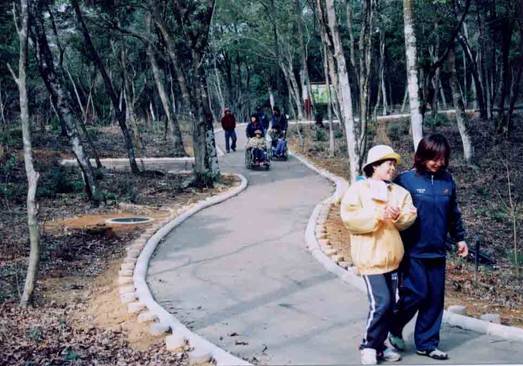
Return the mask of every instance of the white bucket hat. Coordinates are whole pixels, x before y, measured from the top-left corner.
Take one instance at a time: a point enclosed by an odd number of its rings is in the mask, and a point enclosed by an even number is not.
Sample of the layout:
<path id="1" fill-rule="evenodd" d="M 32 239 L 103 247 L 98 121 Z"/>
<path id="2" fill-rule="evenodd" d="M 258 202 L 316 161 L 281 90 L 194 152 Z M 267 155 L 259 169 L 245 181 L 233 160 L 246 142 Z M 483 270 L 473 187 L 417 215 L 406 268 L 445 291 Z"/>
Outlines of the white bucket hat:
<path id="1" fill-rule="evenodd" d="M 368 150 L 367 161 L 363 167 L 364 169 L 368 166 L 376 162 L 390 159 L 395 160 L 398 165 L 401 159 L 399 154 L 395 153 L 393 149 L 389 146 L 385 145 L 377 145 Z"/>

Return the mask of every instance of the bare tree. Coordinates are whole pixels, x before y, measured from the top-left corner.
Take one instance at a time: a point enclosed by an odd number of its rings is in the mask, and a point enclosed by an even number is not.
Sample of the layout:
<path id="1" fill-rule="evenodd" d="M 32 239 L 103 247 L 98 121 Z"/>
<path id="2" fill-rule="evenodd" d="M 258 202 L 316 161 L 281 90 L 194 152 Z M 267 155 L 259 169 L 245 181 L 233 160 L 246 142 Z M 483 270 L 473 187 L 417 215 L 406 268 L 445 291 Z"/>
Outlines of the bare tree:
<path id="1" fill-rule="evenodd" d="M 461 137 L 463 147 L 464 157 L 468 164 L 471 162 L 473 152 L 472 143 L 470 136 L 467 115 L 466 115 L 458 80 L 456 72 L 455 57 L 454 49 L 451 49 L 448 55 L 448 64 L 450 76 L 450 84 L 458 129 Z"/>
<path id="2" fill-rule="evenodd" d="M 34 168 L 33 162 L 32 149 L 31 132 L 29 118 L 29 111 L 26 81 L 26 70 L 27 66 L 29 17 L 28 4 L 27 0 L 20 0 L 20 7 L 19 26 L 15 12 L 15 8 L 13 3 L 13 10 L 14 20 L 17 27 L 19 42 L 19 61 L 18 76 L 16 76 L 13 70 L 9 67 L 10 70 L 19 90 L 19 95 L 23 141 L 25 169 L 28 181 L 27 204 L 27 214 L 30 242 L 30 251 L 28 267 L 22 296 L 20 302 L 23 307 L 27 306 L 32 296 L 36 280 L 38 269 L 40 249 L 40 238 L 39 227 L 37 219 L 38 211 L 38 206 L 36 200 L 36 193 L 39 174 Z"/>
<path id="3" fill-rule="evenodd" d="M 71 104 L 68 97 L 68 93 L 64 89 L 64 77 L 58 73 L 59 67 L 55 67 L 55 59 L 50 50 L 45 30 L 44 20 L 42 12 L 44 3 L 40 0 L 31 1 L 30 12 L 33 20 L 32 29 L 34 35 L 40 74 L 51 97 L 51 101 L 54 109 L 62 125 L 65 126 L 66 132 L 71 144 L 72 150 L 79 164 L 85 184 L 85 189 L 88 196 L 93 202 L 98 203 L 102 200 L 102 196 L 97 186 L 92 167 L 79 136 L 77 124 L 70 106 Z"/>
<path id="4" fill-rule="evenodd" d="M 414 19 L 413 15 L 414 5 L 414 0 L 403 0 L 404 26 L 406 56 L 407 74 L 407 81 L 409 97 L 409 102 L 411 125 L 414 150 L 416 150 L 417 146 L 423 135 L 423 118 L 420 109 L 419 89 L 417 63 L 417 57 L 416 38 L 414 30 Z"/>
<path id="5" fill-rule="evenodd" d="M 336 70 L 331 70 L 336 76 L 336 93 L 339 104 L 341 121 L 344 125 L 349 161 L 350 177 L 351 181 L 355 181 L 360 169 L 360 153 L 357 148 L 356 133 L 352 105 L 352 98 L 347 65 L 343 49 L 333 0 L 325 0 L 324 4 L 322 0 L 316 0 L 318 15 L 324 42 L 326 42 L 328 53 L 332 53 L 336 66 Z"/>
<path id="6" fill-rule="evenodd" d="M 116 118 L 123 134 L 129 159 L 131 170 L 135 174 L 139 173 L 139 169 L 136 160 L 135 150 L 132 137 L 132 133 L 127 125 L 125 111 L 121 108 L 118 97 L 115 91 L 110 77 L 99 55 L 94 46 L 82 14 L 78 0 L 71 0 L 74 9 L 84 38 L 86 47 L 103 78 L 107 93 L 111 100 L 113 108 L 115 112 Z"/>

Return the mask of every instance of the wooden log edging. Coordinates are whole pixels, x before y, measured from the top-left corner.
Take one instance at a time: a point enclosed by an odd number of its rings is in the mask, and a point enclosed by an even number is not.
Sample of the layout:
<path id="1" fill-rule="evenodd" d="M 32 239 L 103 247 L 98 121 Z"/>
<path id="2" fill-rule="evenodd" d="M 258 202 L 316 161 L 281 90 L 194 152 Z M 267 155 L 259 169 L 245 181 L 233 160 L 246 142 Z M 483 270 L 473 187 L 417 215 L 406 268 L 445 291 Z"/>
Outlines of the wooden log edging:
<path id="1" fill-rule="evenodd" d="M 325 235 L 325 223 L 331 205 L 338 202 L 342 197 L 349 184 L 347 180 L 323 169 L 317 167 L 305 157 L 297 153 L 293 152 L 291 154 L 312 170 L 334 183 L 336 188 L 335 192 L 332 195 L 321 202 L 315 207 L 309 219 L 305 234 L 305 239 L 307 247 L 311 253 L 324 267 L 328 271 L 337 275 L 340 279 L 366 293 L 366 288 L 363 280 L 357 273 L 355 267 L 349 266 L 342 261 L 336 261 L 336 253 L 332 251 Z M 517 327 L 498 324 L 456 313 L 452 311 L 444 310 L 443 321 L 452 326 L 462 327 L 461 328 L 510 340 L 514 340 L 523 342 L 523 329 Z"/>
<path id="2" fill-rule="evenodd" d="M 218 365 L 250 365 L 250 363 L 231 354 L 191 331 L 158 303 L 154 299 L 147 283 L 146 278 L 149 262 L 156 248 L 162 239 L 172 230 L 194 214 L 206 208 L 224 201 L 235 196 L 246 189 L 248 183 L 246 178 L 239 174 L 235 174 L 241 181 L 240 185 L 232 188 L 227 191 L 200 201 L 195 204 L 185 207 L 178 216 L 171 209 L 171 216 L 156 223 L 146 231 L 127 248 L 127 254 L 122 263 L 117 282 L 122 303 L 126 304 L 129 313 L 136 313 L 138 322 L 152 322 L 149 332 L 153 335 L 160 335 L 165 334 L 166 349 L 176 352 L 189 349 L 189 363 L 194 364 L 214 362 Z"/>

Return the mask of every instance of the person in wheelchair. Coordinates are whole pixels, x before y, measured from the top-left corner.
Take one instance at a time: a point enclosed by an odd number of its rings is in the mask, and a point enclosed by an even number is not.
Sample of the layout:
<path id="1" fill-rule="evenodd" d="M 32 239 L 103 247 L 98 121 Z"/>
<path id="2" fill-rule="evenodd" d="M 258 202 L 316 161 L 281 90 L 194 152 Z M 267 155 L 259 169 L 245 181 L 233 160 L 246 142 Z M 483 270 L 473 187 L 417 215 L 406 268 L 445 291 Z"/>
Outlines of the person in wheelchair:
<path id="1" fill-rule="evenodd" d="M 287 160 L 287 148 L 286 133 L 288 126 L 288 122 L 285 115 L 280 110 L 276 105 L 273 109 L 272 124 L 272 128 L 270 132 L 272 151 L 272 156 L 277 159 Z"/>
<path id="2" fill-rule="evenodd" d="M 280 130 L 272 128 L 269 132 L 271 143 L 271 152 L 272 158 L 276 159 L 287 160 L 287 149 L 286 130 Z"/>
<path id="3" fill-rule="evenodd" d="M 254 130 L 254 136 L 249 139 L 246 146 L 247 152 L 251 154 L 252 158 L 252 163 L 255 165 L 259 165 L 264 163 L 268 161 L 267 156 L 267 151 L 265 138 L 263 137 L 263 133 L 261 129 Z"/>

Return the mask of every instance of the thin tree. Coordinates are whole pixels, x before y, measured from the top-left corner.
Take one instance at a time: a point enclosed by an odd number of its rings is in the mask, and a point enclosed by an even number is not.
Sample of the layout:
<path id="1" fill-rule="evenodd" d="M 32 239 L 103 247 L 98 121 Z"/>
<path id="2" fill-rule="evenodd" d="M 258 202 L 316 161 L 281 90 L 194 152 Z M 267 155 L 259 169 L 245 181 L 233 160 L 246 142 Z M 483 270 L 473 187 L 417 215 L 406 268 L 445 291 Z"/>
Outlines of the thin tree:
<path id="1" fill-rule="evenodd" d="M 472 143 L 469 131 L 468 118 L 466 114 L 457 76 L 456 70 L 454 49 L 451 49 L 448 55 L 449 78 L 456 118 L 458 129 L 461 137 L 463 148 L 464 157 L 467 163 L 471 162 L 473 152 Z"/>
<path id="2" fill-rule="evenodd" d="M 406 57 L 407 75 L 407 81 L 409 97 L 409 102 L 411 126 L 414 149 L 415 151 L 423 135 L 423 118 L 420 109 L 419 89 L 417 63 L 417 57 L 416 38 L 414 30 L 414 0 L 403 0 L 404 28 Z"/>
<path id="3" fill-rule="evenodd" d="M 51 101 L 55 111 L 61 123 L 66 128 L 66 132 L 71 144 L 72 150 L 79 164 L 85 184 L 85 189 L 88 196 L 94 203 L 98 203 L 102 200 L 102 196 L 97 186 L 92 167 L 79 136 L 77 124 L 71 108 L 71 104 L 64 86 L 64 76 L 58 73 L 59 67 L 55 67 L 55 61 L 50 49 L 44 27 L 43 9 L 44 3 L 42 0 L 36 0 L 31 2 L 30 11 L 32 18 L 32 28 L 35 40 L 40 73 L 42 78 L 51 97 Z"/>
<path id="4" fill-rule="evenodd" d="M 36 198 L 37 185 L 39 177 L 39 173 L 34 169 L 32 151 L 31 132 L 29 118 L 29 111 L 26 80 L 26 67 L 27 69 L 29 14 L 27 0 L 20 0 L 20 24 L 18 25 L 14 4 L 13 5 L 13 14 L 15 23 L 17 27 L 19 42 L 19 61 L 18 76 L 16 76 L 13 70 L 9 67 L 10 70 L 19 90 L 20 114 L 22 129 L 25 168 L 28 181 L 27 202 L 27 214 L 30 242 L 30 250 L 28 267 L 23 291 L 20 302 L 21 306 L 26 307 L 32 296 L 36 280 L 38 269 L 40 249 L 40 237 L 38 221 L 37 222 L 38 209 Z"/>
<path id="5" fill-rule="evenodd" d="M 84 21 L 78 0 L 71 0 L 74 9 L 84 38 L 87 50 L 103 78 L 107 94 L 108 94 L 111 100 L 113 108 L 115 112 L 116 118 L 123 134 L 129 159 L 131 171 L 136 174 L 139 173 L 139 169 L 136 160 L 135 150 L 132 137 L 132 133 L 128 127 L 127 124 L 125 111 L 121 107 L 119 99 L 115 91 L 110 77 L 100 57 L 93 44 L 90 34 Z"/>
<path id="6" fill-rule="evenodd" d="M 355 125 L 352 107 L 352 98 L 346 59 L 345 58 L 340 35 L 338 22 L 336 18 L 335 8 L 333 0 L 325 0 L 325 6 L 322 0 L 316 0 L 318 14 L 321 30 L 324 34 L 323 39 L 327 44 L 327 49 L 333 56 L 336 66 L 335 74 L 337 74 L 336 83 L 336 94 L 339 102 L 341 122 L 343 121 L 346 138 L 349 161 L 350 180 L 354 182 L 360 170 L 360 153 L 357 148 Z"/>

